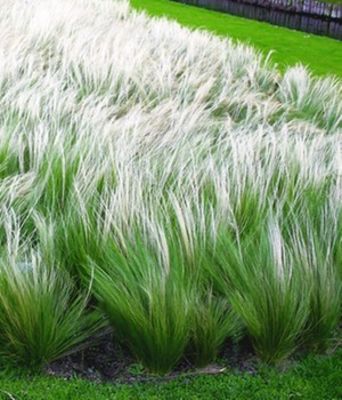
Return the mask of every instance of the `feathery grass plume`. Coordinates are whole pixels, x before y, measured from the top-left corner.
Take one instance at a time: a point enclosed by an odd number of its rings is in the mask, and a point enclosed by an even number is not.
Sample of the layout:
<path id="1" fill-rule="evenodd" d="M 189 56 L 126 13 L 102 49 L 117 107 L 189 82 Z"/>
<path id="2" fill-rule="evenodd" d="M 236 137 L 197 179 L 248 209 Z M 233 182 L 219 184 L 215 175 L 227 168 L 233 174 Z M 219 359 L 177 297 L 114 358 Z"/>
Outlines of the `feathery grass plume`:
<path id="1" fill-rule="evenodd" d="M 339 81 L 335 78 L 329 77 L 318 80 L 310 76 L 310 73 L 302 66 L 297 66 L 287 71 L 284 76 L 280 84 L 279 91 L 279 99 L 286 105 L 288 116 L 289 119 L 300 118 L 310 121 L 315 121 L 319 126 L 324 128 L 333 133 L 338 129 L 342 129 L 342 105 L 341 101 L 342 93 L 342 89 Z"/>

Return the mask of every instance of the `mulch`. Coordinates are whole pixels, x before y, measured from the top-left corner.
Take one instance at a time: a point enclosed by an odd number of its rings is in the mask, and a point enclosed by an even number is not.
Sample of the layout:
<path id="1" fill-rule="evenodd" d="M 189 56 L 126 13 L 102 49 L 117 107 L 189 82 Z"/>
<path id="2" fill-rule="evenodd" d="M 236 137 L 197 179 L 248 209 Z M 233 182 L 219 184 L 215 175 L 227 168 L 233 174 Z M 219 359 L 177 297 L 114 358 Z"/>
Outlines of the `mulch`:
<path id="1" fill-rule="evenodd" d="M 132 357 L 127 349 L 117 343 L 112 333 L 108 333 L 96 339 L 94 343 L 85 348 L 58 360 L 50 364 L 45 368 L 45 372 L 49 375 L 69 379 L 77 377 L 97 382 L 128 383 L 151 382 L 156 382 L 169 381 L 181 377 L 186 378 L 201 375 L 212 375 L 225 373 L 226 371 L 245 372 L 255 375 L 257 368 L 257 359 L 248 340 L 235 344 L 229 341 L 223 346 L 223 350 L 218 358 L 218 362 L 201 369 L 196 369 L 187 358 L 182 360 L 173 372 L 165 376 L 151 375 L 140 366 Z"/>

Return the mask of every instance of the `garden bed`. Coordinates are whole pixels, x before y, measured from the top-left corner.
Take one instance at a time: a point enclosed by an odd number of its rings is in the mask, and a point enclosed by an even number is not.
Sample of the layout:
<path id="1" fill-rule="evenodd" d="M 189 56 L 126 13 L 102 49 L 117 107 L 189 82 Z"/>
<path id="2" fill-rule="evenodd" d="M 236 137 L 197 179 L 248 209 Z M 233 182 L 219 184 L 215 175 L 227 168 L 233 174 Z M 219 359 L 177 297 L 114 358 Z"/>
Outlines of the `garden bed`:
<path id="1" fill-rule="evenodd" d="M 0 16 L 0 167 L 0 355 L 3 365 L 69 376 L 78 370 L 81 376 L 93 379 L 145 380 L 140 374 L 177 377 L 179 373 L 218 372 L 213 366 L 220 357 L 231 366 L 251 369 L 255 358 L 261 363 L 279 367 L 301 353 L 324 354 L 335 344 L 341 319 L 342 211 L 341 151 L 342 123 L 342 83 L 334 77 L 317 78 L 301 65 L 286 70 L 283 75 L 253 48 L 200 31 L 191 31 L 165 19 L 157 20 L 131 10 L 127 1 L 95 0 L 14 0 L 6 3 Z M 113 337 L 104 336 L 97 346 L 92 342 L 112 329 Z"/>

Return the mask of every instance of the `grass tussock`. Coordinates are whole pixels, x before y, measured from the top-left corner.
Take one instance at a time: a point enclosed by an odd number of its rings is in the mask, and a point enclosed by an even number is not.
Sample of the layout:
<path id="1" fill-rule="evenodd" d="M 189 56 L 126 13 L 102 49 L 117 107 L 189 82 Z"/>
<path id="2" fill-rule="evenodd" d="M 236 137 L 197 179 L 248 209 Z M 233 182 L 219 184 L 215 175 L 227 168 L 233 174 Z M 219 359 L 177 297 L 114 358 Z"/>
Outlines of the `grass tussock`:
<path id="1" fill-rule="evenodd" d="M 12 216 L 7 214 L 4 222 L 6 229 L 7 251 L 2 247 L 0 265 L 0 359 L 8 364 L 15 363 L 25 367 L 38 368 L 79 348 L 93 335 L 106 325 L 101 314 L 96 311 L 87 310 L 89 296 L 84 291 L 78 292 L 68 274 L 47 262 L 37 248 L 33 251 L 29 244 L 20 243 L 20 229 Z"/>

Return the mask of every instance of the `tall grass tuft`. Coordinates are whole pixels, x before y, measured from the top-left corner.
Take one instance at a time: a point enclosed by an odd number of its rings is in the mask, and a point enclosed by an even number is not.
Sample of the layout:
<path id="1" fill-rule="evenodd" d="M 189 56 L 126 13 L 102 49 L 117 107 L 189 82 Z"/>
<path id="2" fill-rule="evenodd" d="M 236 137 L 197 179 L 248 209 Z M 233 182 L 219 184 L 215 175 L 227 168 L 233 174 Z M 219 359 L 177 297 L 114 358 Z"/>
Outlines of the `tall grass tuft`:
<path id="1" fill-rule="evenodd" d="M 130 349 L 134 356 L 153 373 L 167 373 L 174 367 L 181 358 L 189 339 L 195 288 L 191 288 L 192 282 L 188 279 L 182 255 L 176 243 L 165 242 L 162 254 L 137 231 L 131 239 L 122 244 L 111 240 L 103 244 L 99 260 L 93 261 L 90 254 L 88 264 L 84 266 L 83 271 L 93 276 L 93 291 L 100 305 L 108 317 L 119 340 Z"/>
<path id="2" fill-rule="evenodd" d="M 232 304 L 233 309 L 242 319 L 251 338 L 256 351 L 262 360 L 273 364 L 279 362 L 288 356 L 296 349 L 303 329 L 308 317 L 309 309 L 308 299 L 303 294 L 307 284 L 294 260 L 285 247 L 278 228 L 274 223 L 270 222 L 269 228 L 262 227 L 239 243 L 229 232 L 224 231 L 219 235 L 215 256 L 216 262 L 212 272 L 219 290 L 223 292 Z"/>
<path id="3" fill-rule="evenodd" d="M 71 352 L 83 346 L 87 340 L 105 326 L 105 320 L 99 312 L 88 310 L 88 295 L 84 292 L 76 293 L 74 285 L 69 275 L 54 265 L 45 264 L 39 250 L 27 250 L 27 246 L 20 242 L 20 234 L 14 226 L 14 231 L 9 232 L 7 227 L 7 248 L 1 248 L 0 269 L 0 358 L 7 363 L 15 363 L 25 367 L 38 368 Z"/>
<path id="4" fill-rule="evenodd" d="M 307 290 L 302 292 L 309 300 L 309 313 L 303 335 L 305 344 L 310 350 L 319 351 L 325 351 L 329 346 L 330 341 L 333 337 L 340 321 L 341 311 L 342 282 L 338 274 L 338 266 L 334 251 L 340 244 L 336 229 L 336 221 L 330 216 L 323 213 L 319 215 L 316 209 L 318 220 L 313 221 L 308 217 L 305 224 L 304 222 L 300 228 L 295 229 L 292 238 L 292 247 L 294 250 L 296 262 L 301 267 L 302 281 L 306 280 Z"/>

